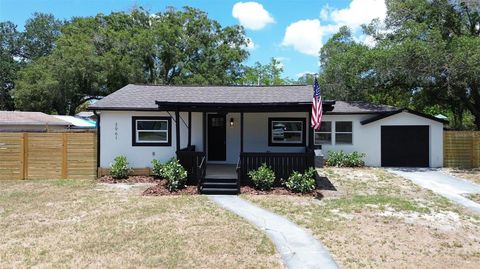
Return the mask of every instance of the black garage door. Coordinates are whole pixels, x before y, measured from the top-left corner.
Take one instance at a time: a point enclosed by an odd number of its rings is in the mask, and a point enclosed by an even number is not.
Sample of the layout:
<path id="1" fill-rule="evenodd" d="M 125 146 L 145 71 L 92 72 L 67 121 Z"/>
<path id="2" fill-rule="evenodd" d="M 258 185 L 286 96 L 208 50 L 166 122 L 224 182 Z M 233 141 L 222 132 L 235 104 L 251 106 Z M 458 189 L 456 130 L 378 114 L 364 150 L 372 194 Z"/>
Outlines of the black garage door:
<path id="1" fill-rule="evenodd" d="M 404 167 L 429 167 L 429 126 L 381 126 L 381 166 Z"/>

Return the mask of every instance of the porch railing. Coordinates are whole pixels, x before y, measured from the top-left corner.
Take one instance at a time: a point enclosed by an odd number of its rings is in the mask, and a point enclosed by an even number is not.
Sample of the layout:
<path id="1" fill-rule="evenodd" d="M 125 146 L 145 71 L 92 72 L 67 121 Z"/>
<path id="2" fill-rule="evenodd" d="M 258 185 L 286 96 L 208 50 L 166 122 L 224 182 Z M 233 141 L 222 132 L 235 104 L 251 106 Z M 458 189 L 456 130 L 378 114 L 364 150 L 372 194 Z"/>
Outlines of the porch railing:
<path id="1" fill-rule="evenodd" d="M 251 181 L 248 175 L 248 171 L 256 169 L 265 163 L 272 168 L 275 173 L 276 177 L 275 185 L 279 186 L 281 182 L 281 179 L 287 179 L 293 171 L 303 172 L 310 167 L 314 166 L 314 154 L 313 150 L 307 148 L 304 153 L 282 153 L 260 152 L 245 152 L 240 154 L 240 160 L 238 166 L 237 164 L 239 179 L 241 185 L 250 185 Z"/>
<path id="2" fill-rule="evenodd" d="M 182 166 L 186 169 L 187 173 L 187 185 L 197 185 L 199 181 L 198 176 L 203 173 L 199 173 L 200 165 L 203 161 L 202 169 L 206 169 L 206 165 L 205 154 L 204 152 L 195 152 L 195 146 L 191 146 L 182 149 L 176 152 L 177 158 Z"/>
<path id="3" fill-rule="evenodd" d="M 201 187 L 205 179 L 206 174 L 206 170 L 207 164 L 205 155 L 203 155 L 197 167 L 197 176 L 196 174 L 197 187 L 199 194 L 201 191 Z"/>

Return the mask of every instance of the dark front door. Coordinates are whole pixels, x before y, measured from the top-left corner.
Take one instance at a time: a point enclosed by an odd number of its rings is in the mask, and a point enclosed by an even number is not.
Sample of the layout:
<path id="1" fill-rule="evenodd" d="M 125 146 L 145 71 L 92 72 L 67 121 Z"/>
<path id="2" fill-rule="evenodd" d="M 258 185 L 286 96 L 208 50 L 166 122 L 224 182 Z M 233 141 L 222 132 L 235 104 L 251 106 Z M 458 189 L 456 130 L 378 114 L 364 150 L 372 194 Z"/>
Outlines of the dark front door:
<path id="1" fill-rule="evenodd" d="M 212 114 L 208 114 L 208 150 L 207 152 L 208 156 L 208 160 L 213 161 L 226 161 L 226 115 Z"/>
<path id="2" fill-rule="evenodd" d="M 429 126 L 381 126 L 381 166 L 406 167 L 429 167 Z"/>

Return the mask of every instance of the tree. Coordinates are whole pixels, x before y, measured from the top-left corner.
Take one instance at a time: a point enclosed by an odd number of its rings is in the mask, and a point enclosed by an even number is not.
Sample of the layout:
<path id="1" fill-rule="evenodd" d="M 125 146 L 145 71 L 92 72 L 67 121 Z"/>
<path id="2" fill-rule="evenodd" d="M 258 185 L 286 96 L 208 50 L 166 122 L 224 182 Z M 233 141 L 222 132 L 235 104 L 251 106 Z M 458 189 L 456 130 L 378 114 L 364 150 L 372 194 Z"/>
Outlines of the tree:
<path id="1" fill-rule="evenodd" d="M 326 99 L 339 99 L 347 101 L 356 100 L 366 100 L 368 95 L 369 88 L 371 87 L 370 82 L 366 77 L 366 74 L 370 68 L 370 61 L 369 48 L 365 45 L 355 42 L 349 29 L 345 26 L 340 28 L 339 32 L 333 35 L 323 47 L 320 52 L 320 63 L 322 72 L 320 76 L 319 83 L 322 89 L 322 93 Z"/>
<path id="2" fill-rule="evenodd" d="M 245 49 L 246 41 L 243 28 L 239 26 L 222 27 L 218 22 L 208 18 L 207 14 L 197 9 L 187 7 L 180 11 L 169 8 L 165 12 L 152 15 L 141 9 L 135 9 L 130 13 L 118 12 L 107 15 L 99 14 L 94 17 L 79 17 L 71 19 L 61 27 L 60 34 L 55 40 L 51 52 L 46 49 L 32 55 L 36 55 L 25 69 L 21 71 L 18 80 L 18 85 L 14 92 L 16 105 L 22 109 L 35 110 L 73 115 L 78 107 L 90 100 L 102 97 L 130 83 L 183 84 L 206 84 L 213 85 L 234 83 L 241 73 L 241 62 L 249 55 Z M 35 19 L 33 25 L 52 26 L 52 17 Z M 37 27 L 37 29 L 46 29 L 48 33 L 52 27 Z M 32 98 L 37 98 L 35 103 L 28 103 Z"/>
<path id="3" fill-rule="evenodd" d="M 152 25 L 147 37 L 150 53 L 146 60 L 150 83 L 169 84 L 193 84 L 208 85 L 231 84 L 240 76 L 240 63 L 248 57 L 248 53 L 245 49 L 247 42 L 243 28 L 239 26 L 222 27 L 217 21 L 209 19 L 206 13 L 195 8 L 185 7 L 182 12 L 169 7 L 165 12 L 156 14 L 152 18 Z"/>
<path id="4" fill-rule="evenodd" d="M 39 13 L 35 12 L 32 18 L 28 19 L 25 24 L 25 30 L 22 34 L 21 40 L 22 44 L 22 57 L 27 60 L 33 60 L 43 56 L 49 55 L 55 46 L 55 43 L 60 34 L 60 29 L 62 25 L 62 22 L 56 19 L 51 14 Z"/>
<path id="5" fill-rule="evenodd" d="M 283 72 L 283 68 L 278 60 L 272 57 L 268 64 L 263 65 L 259 62 L 257 62 L 251 67 L 244 67 L 244 72 L 243 76 L 240 80 L 240 84 L 247 85 L 282 85 L 287 84 L 287 80 L 281 77 Z"/>
<path id="6" fill-rule="evenodd" d="M 5 22 L 0 22 L 0 110 L 14 110 L 14 103 L 10 93 L 15 86 L 16 73 L 20 66 L 19 62 L 15 59 L 20 56 L 20 50 L 19 33 L 16 29 L 16 25 L 9 21 Z"/>
<path id="7" fill-rule="evenodd" d="M 452 115 L 453 127 L 464 127 L 464 115 L 471 114 L 474 118 L 476 128 L 480 130 L 480 67 L 478 63 L 480 59 L 480 5 L 477 1 L 423 0 L 387 0 L 387 16 L 385 22 L 374 21 L 369 25 L 364 27 L 364 31 L 376 41 L 372 48 L 356 43 L 344 28 L 330 39 L 320 53 L 322 66 L 321 83 L 334 96 L 341 96 L 349 100 L 365 100 L 409 107 L 431 113 L 446 113 Z"/>

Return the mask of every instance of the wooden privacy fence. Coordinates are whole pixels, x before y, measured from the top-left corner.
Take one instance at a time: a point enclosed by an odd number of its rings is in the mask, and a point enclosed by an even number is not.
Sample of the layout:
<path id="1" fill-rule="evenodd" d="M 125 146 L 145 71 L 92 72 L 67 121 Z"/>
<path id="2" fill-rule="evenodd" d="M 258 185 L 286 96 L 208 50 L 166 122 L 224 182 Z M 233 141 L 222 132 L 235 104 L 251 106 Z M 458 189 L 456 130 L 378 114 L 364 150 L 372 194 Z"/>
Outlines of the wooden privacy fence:
<path id="1" fill-rule="evenodd" d="M 59 179 L 63 178 L 80 179 L 92 179 L 96 177 L 96 133 L 89 132 L 87 133 L 0 133 L 0 179 Z"/>
<path id="2" fill-rule="evenodd" d="M 480 131 L 444 131 L 444 167 L 456 167 L 471 168 L 480 167 Z"/>

